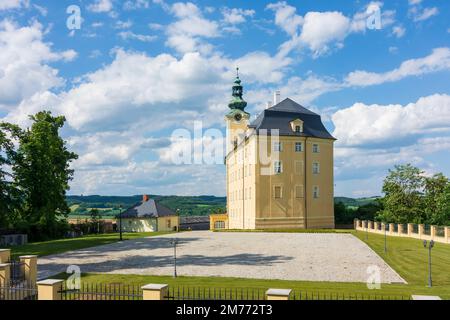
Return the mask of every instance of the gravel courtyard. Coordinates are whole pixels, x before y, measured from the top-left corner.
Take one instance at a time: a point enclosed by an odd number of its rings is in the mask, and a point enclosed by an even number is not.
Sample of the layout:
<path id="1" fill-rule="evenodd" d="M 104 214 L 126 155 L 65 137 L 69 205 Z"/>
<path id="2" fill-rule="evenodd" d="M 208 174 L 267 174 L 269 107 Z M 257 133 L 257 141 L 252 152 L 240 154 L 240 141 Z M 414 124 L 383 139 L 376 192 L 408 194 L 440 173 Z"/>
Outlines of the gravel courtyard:
<path id="1" fill-rule="evenodd" d="M 379 266 L 381 275 L 381 283 L 404 282 L 401 277 L 364 243 L 351 234 L 287 233 L 243 233 L 195 231 L 133 240 L 90 248 L 39 258 L 39 278 L 46 278 L 58 273 L 65 272 L 69 265 L 78 265 L 82 272 L 128 274 L 173 275 L 173 247 L 170 243 L 171 238 L 178 238 L 177 255 L 177 272 L 179 276 L 213 276 L 270 279 L 348 282 L 366 282 L 368 277 L 367 268 L 371 266 Z"/>

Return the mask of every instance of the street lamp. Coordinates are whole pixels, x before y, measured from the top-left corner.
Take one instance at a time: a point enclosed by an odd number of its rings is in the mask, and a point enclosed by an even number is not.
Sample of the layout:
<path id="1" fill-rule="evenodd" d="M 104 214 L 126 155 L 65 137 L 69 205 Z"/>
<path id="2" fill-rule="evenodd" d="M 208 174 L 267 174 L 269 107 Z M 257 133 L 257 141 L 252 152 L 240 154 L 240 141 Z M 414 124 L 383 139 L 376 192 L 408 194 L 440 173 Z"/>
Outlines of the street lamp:
<path id="1" fill-rule="evenodd" d="M 122 234 L 122 205 L 119 205 L 119 222 L 120 226 L 119 227 L 120 241 L 123 241 Z"/>
<path id="2" fill-rule="evenodd" d="M 425 239 L 423 242 L 424 248 L 428 248 L 428 257 L 429 270 L 428 283 L 428 287 L 432 287 L 432 283 L 431 266 L 431 251 L 434 245 L 434 241 L 432 239 L 429 243 L 428 247 L 427 246 L 427 242 Z"/>
<path id="3" fill-rule="evenodd" d="M 174 273 L 173 277 L 176 278 L 177 276 L 177 271 L 176 266 L 177 268 L 176 259 L 176 247 L 177 245 L 179 240 L 175 238 L 169 241 L 171 242 L 169 243 L 173 244 L 174 250 Z"/>

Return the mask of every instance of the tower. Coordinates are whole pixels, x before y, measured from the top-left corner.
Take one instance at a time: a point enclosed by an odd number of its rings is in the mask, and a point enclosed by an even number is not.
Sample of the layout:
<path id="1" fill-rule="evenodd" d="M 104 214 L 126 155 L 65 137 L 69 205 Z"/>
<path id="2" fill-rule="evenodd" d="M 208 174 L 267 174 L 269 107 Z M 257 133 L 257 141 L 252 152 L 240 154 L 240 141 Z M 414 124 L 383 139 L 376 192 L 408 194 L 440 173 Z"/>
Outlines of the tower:
<path id="1" fill-rule="evenodd" d="M 241 142 L 243 138 L 248 127 L 250 116 L 245 110 L 247 103 L 243 98 L 243 87 L 240 80 L 239 75 L 239 68 L 235 69 L 237 70 L 236 78 L 233 84 L 232 89 L 232 98 L 227 106 L 231 109 L 225 117 L 225 120 L 227 124 L 227 154 Z"/>

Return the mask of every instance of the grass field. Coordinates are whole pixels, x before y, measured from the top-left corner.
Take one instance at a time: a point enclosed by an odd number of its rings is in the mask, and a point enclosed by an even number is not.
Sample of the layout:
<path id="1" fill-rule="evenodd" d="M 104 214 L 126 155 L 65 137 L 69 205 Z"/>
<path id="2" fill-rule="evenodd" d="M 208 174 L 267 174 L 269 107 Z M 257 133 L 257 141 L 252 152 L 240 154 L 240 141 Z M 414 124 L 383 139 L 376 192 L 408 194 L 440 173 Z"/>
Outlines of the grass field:
<path id="1" fill-rule="evenodd" d="M 13 258 L 23 255 L 35 255 L 42 256 L 60 253 L 73 250 L 82 249 L 95 246 L 113 243 L 119 241 L 119 233 L 113 233 L 111 234 L 88 235 L 78 238 L 73 238 L 31 243 L 24 245 L 11 247 L 11 253 Z M 123 233 L 123 239 L 126 240 L 145 237 L 161 235 L 171 233 L 169 232 L 150 232 L 146 233 L 142 232 L 143 233 Z"/>
<path id="2" fill-rule="evenodd" d="M 366 284 L 362 283 L 309 282 L 303 281 L 266 280 L 212 277 L 183 277 L 132 275 L 90 274 L 82 274 L 84 283 L 120 283 L 134 285 L 142 285 L 150 283 L 164 283 L 174 286 L 205 288 L 252 288 L 257 289 L 280 288 L 288 288 L 299 291 L 320 294 L 329 293 L 351 295 L 380 295 L 396 297 L 408 297 L 413 294 L 430 295 L 437 295 L 444 299 L 450 299 L 450 245 L 437 243 L 432 253 L 433 265 L 433 288 L 427 288 L 427 250 L 423 248 L 422 241 L 415 239 L 392 237 L 388 237 L 388 252 L 384 255 L 384 236 L 370 233 L 367 240 L 364 232 L 350 231 L 357 237 L 366 243 L 376 252 L 396 271 L 406 280 L 409 284 L 382 284 L 380 290 L 369 290 Z M 68 275 L 62 274 L 59 278 L 64 278 Z"/>

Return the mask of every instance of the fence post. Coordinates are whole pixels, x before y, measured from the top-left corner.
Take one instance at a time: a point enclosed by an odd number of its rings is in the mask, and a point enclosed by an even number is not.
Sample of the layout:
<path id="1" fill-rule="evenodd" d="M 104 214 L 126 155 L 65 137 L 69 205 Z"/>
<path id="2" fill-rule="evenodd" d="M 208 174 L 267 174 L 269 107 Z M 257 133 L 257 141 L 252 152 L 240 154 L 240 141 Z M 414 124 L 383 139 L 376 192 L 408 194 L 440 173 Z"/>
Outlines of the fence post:
<path id="1" fill-rule="evenodd" d="M 266 292 L 266 300 L 289 300 L 292 289 L 268 289 Z"/>
<path id="2" fill-rule="evenodd" d="M 419 239 L 421 239 L 424 232 L 424 224 L 419 224 L 418 227 L 418 231 Z"/>
<path id="3" fill-rule="evenodd" d="M 445 239 L 448 244 L 450 241 L 450 227 L 445 227 L 444 232 Z"/>
<path id="4" fill-rule="evenodd" d="M 390 223 L 389 226 L 389 234 L 393 234 L 394 232 L 394 223 Z"/>
<path id="5" fill-rule="evenodd" d="M 359 225 L 359 220 L 355 218 L 354 221 L 354 229 L 357 230 Z"/>
<path id="6" fill-rule="evenodd" d="M 9 263 L 11 259 L 10 260 L 11 254 L 11 249 L 0 249 L 0 264 L 5 263 Z"/>
<path id="7" fill-rule="evenodd" d="M 379 222 L 376 221 L 375 220 L 374 225 L 375 232 L 379 232 Z"/>
<path id="8" fill-rule="evenodd" d="M 430 228 L 430 238 L 433 239 L 436 237 L 436 233 L 437 227 L 435 225 L 431 225 Z"/>
<path id="9" fill-rule="evenodd" d="M 8 263 L 4 263 L 0 264 L 0 287 L 5 287 L 9 285 L 10 281 L 10 264 Z"/>
<path id="10" fill-rule="evenodd" d="M 141 287 L 143 291 L 143 300 L 167 300 L 168 291 L 168 287 L 170 287 L 166 284 L 148 284 L 142 287 Z"/>
<path id="11" fill-rule="evenodd" d="M 62 287 L 64 280 L 48 279 L 37 282 L 38 294 L 38 300 L 61 300 L 62 298 Z"/>
<path id="12" fill-rule="evenodd" d="M 37 255 L 29 255 L 25 256 L 21 256 L 19 257 L 21 264 L 21 271 L 24 275 L 25 279 L 27 283 L 32 284 L 36 283 L 37 279 Z"/>
<path id="13" fill-rule="evenodd" d="M 411 236 L 413 232 L 413 225 L 412 223 L 408 223 L 407 226 L 407 232 L 408 236 Z"/>
<path id="14" fill-rule="evenodd" d="M 398 224 L 398 235 L 401 236 L 403 235 L 403 224 Z"/>

